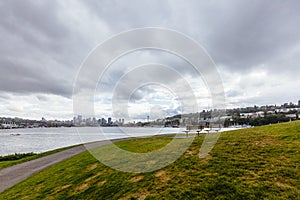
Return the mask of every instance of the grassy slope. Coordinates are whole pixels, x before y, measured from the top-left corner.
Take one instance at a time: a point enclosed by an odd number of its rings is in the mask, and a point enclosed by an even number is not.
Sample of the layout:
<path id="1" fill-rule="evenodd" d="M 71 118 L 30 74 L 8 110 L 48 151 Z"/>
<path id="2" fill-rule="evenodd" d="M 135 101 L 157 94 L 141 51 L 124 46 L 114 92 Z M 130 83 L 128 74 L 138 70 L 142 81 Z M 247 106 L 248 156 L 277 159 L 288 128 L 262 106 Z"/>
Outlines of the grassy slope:
<path id="1" fill-rule="evenodd" d="M 49 168 L 31 177 L 10 189 L 0 194 L 0 199 L 38 199 L 42 198 L 49 199 L 116 199 L 120 198 L 127 199 L 160 199 L 164 198 L 169 199 L 283 199 L 300 199 L 300 121 L 223 133 L 209 156 L 204 159 L 199 159 L 198 155 L 203 137 L 196 138 L 186 153 L 175 162 L 165 168 L 151 173 L 141 174 L 133 174 L 116 171 L 105 166 L 94 159 L 89 153 L 85 152 Z M 171 140 L 165 137 L 156 137 L 148 139 L 142 139 L 120 142 L 117 146 L 136 152 L 143 152 L 158 148 Z"/>
<path id="2" fill-rule="evenodd" d="M 45 152 L 43 153 L 35 154 L 31 156 L 23 156 L 25 157 L 17 160 L 0 161 L 0 170 L 4 168 L 18 164 L 32 160 L 42 157 L 59 152 L 76 146 L 78 145 L 73 145 L 75 146 L 71 146 L 57 149 L 50 151 Z"/>

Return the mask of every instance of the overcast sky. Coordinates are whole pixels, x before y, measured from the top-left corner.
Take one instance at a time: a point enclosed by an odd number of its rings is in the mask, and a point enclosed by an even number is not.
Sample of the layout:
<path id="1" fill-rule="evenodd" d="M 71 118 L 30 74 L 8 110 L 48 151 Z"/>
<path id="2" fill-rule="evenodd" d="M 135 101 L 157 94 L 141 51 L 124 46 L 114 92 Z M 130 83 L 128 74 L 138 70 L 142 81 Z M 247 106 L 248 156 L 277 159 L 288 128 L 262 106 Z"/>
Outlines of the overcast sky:
<path id="1" fill-rule="evenodd" d="M 299 91 L 300 81 L 300 69 L 299 65 L 300 57 L 300 1 L 263 1 L 259 0 L 255 1 L 180 1 L 142 0 L 96 1 L 88 0 L 82 1 L 68 0 L 10 0 L 0 2 L 0 116 L 7 116 L 37 119 L 44 117 L 48 119 L 71 119 L 73 115 L 73 85 L 83 61 L 96 46 L 116 34 L 130 29 L 148 27 L 160 27 L 176 30 L 194 39 L 205 49 L 215 63 L 222 79 L 226 98 L 227 107 L 242 107 L 252 105 L 281 104 L 285 102 L 297 102 L 300 97 Z M 209 93 L 202 80 L 197 79 L 184 60 L 168 53 L 151 50 L 136 51 L 119 59 L 112 65 L 104 81 L 107 85 L 112 86 L 121 78 L 122 72 L 130 66 L 136 66 L 149 63 L 159 63 L 174 67 L 191 85 L 198 85 L 194 89 L 200 109 L 210 107 Z M 134 91 L 127 106 L 132 120 L 144 119 L 150 113 L 151 119 L 181 113 L 181 107 L 176 96 L 166 88 L 155 85 L 146 85 Z M 106 87 L 105 91 L 98 90 L 95 95 L 96 117 L 106 117 L 111 116 L 111 104 L 112 98 L 109 94 L 113 87 Z M 162 73 L 154 71 L 150 74 L 160 80 L 170 78 Z M 135 80 L 133 72 L 127 79 L 126 84 L 134 84 Z M 180 84 L 180 80 L 174 79 L 168 84 Z M 126 92 L 126 87 L 117 94 L 122 97 L 122 92 Z"/>

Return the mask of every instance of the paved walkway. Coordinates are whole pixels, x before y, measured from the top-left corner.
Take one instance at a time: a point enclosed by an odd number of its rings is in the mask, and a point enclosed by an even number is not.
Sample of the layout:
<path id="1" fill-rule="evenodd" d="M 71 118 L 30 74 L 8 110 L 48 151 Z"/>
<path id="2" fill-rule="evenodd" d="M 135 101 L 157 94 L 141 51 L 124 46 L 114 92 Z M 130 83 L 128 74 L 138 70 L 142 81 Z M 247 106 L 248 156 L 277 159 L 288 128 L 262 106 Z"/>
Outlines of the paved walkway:
<path id="1" fill-rule="evenodd" d="M 116 139 L 109 141 L 102 141 L 90 143 L 83 145 L 77 146 L 69 149 L 40 158 L 5 168 L 0 171 L 0 193 L 34 174 L 35 174 L 51 166 L 76 155 L 87 150 L 87 149 L 91 149 L 96 147 L 105 145 L 113 142 L 130 139 L 132 138 L 125 138 L 123 139 Z"/>

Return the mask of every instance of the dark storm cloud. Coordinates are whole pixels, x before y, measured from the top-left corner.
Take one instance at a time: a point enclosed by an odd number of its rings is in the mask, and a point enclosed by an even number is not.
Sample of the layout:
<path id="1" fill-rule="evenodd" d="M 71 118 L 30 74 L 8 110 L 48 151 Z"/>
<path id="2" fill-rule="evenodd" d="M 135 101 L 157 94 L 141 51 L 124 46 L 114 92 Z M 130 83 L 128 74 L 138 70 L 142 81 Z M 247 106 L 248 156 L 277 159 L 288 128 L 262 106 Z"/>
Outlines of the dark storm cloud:
<path id="1" fill-rule="evenodd" d="M 3 3 L 2 1 L 0 17 L 1 15 L 1 25 L 10 31 L 20 35 L 26 40 L 35 43 L 39 44 L 40 37 L 44 37 L 53 42 L 62 38 L 66 38 L 68 34 L 68 29 L 64 25 L 59 19 L 57 11 L 58 7 L 55 1 L 36 1 L 28 0 L 24 1 L 20 0 L 14 0 Z M 35 36 L 30 34 L 35 33 Z"/>
<path id="2" fill-rule="evenodd" d="M 0 91 L 19 93 L 50 93 L 69 97 L 72 93 L 72 86 L 77 71 L 82 61 L 94 46 L 110 36 L 119 32 L 133 28 L 156 26 L 174 29 L 194 38 L 207 49 L 214 61 L 228 71 L 237 71 L 242 77 L 245 72 L 262 68 L 266 70 L 270 76 L 283 72 L 284 77 L 296 77 L 300 70 L 298 66 L 300 59 L 299 43 L 300 5 L 299 1 L 190 1 L 186 2 L 180 1 L 73 1 L 66 3 L 62 1 L 54 1 L 12 0 L 0 2 L 0 71 Z M 194 76 L 193 70 L 187 68 L 188 64 L 171 56 L 160 55 L 149 56 L 149 60 L 156 56 L 156 62 L 172 66 L 181 74 Z M 121 74 L 117 72 L 112 72 L 106 85 L 111 85 Z M 238 96 L 240 92 L 229 91 L 228 96 Z M 163 75 L 157 72 L 151 75 L 166 79 Z M 254 79 L 246 83 L 253 86 L 257 80 Z M 131 63 L 130 59 L 139 60 L 129 56 L 127 62 Z"/>
<path id="3" fill-rule="evenodd" d="M 14 61 L 10 61 L 0 60 L 0 65 L 2 66 L 0 76 L 0 90 L 5 92 L 24 93 L 49 93 L 58 94 L 64 96 L 71 96 L 71 91 L 70 93 L 69 88 L 66 84 L 66 81 L 49 75 L 45 69 L 45 72 L 42 68 L 38 70 L 34 70 L 34 67 L 30 68 L 31 65 L 27 66 L 22 63 L 17 63 Z"/>
<path id="4" fill-rule="evenodd" d="M 217 5 L 217 9 L 215 9 L 216 17 L 210 21 L 212 30 L 208 37 L 209 45 L 208 49 L 217 62 L 227 66 L 236 70 L 246 70 L 252 67 L 256 67 L 262 63 L 268 63 L 275 58 L 280 57 L 285 54 L 290 53 L 294 46 L 299 44 L 300 40 L 299 33 L 300 17 L 299 13 L 300 5 L 299 1 L 234 1 L 235 3 L 228 2 L 222 5 Z"/>
<path id="5" fill-rule="evenodd" d="M 114 30 L 120 31 L 132 28 L 151 26 L 160 26 L 177 30 L 182 32 L 194 38 L 206 48 L 216 63 L 219 65 L 225 66 L 227 70 L 236 71 L 248 71 L 262 64 L 266 64 L 264 67 L 270 71 L 283 70 L 282 64 L 279 66 L 271 62 L 275 59 L 281 58 L 285 61 L 285 55 L 290 54 L 294 47 L 300 43 L 299 31 L 300 17 L 299 13 L 300 5 L 299 1 L 241 1 L 233 0 L 231 1 L 190 1 L 183 4 L 181 1 L 165 1 L 159 4 L 155 1 L 87 1 L 87 6 L 98 18 L 107 21 Z M 290 67 L 299 62 L 299 58 L 295 58 L 290 64 L 289 62 Z"/>
<path id="6" fill-rule="evenodd" d="M 70 35 L 71 29 L 63 18 L 63 13 L 59 13 L 59 7 L 56 1 L 29 1 L 13 0 L 0 3 L 0 43 L 2 44 L 0 48 L 0 67 L 1 71 L 0 78 L 0 91 L 20 93 L 51 93 L 70 97 L 72 93 L 72 85 L 76 69 L 80 64 L 81 59 L 78 59 L 78 47 L 75 47 L 74 36 Z M 84 43 L 81 47 L 85 47 Z"/>

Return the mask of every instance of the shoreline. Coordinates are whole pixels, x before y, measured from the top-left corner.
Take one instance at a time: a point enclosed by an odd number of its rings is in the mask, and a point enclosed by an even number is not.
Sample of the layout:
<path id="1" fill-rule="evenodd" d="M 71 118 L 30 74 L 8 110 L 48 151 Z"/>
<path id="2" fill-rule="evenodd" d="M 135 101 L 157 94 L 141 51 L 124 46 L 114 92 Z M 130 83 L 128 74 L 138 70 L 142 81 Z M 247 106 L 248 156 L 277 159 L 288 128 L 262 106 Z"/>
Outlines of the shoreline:
<path id="1" fill-rule="evenodd" d="M 17 154 L 22 154 L 31 153 L 40 154 L 45 153 L 50 151 L 54 151 L 58 149 L 71 147 L 73 146 L 80 145 L 97 142 L 99 141 L 110 140 L 112 141 L 116 139 L 132 138 L 137 137 L 149 137 L 158 135 L 175 134 L 186 134 L 185 129 L 183 128 L 166 128 L 169 130 L 165 132 L 148 133 L 146 132 L 139 132 L 133 133 L 129 135 L 124 135 L 124 133 L 105 133 L 110 135 L 97 135 L 97 133 L 92 132 L 91 134 L 87 134 L 87 137 L 75 132 L 77 128 L 74 128 L 74 132 L 62 133 L 58 134 L 58 136 L 66 137 L 66 139 L 71 138 L 75 140 L 62 143 L 54 143 L 56 139 L 56 133 L 50 138 L 48 140 L 48 144 L 57 144 L 55 145 L 51 145 L 47 146 L 47 144 L 42 146 L 43 148 L 32 146 L 22 146 L 22 148 L 10 148 L 14 146 L 8 146 L 8 149 L 5 149 L 5 144 L 3 147 L 3 153 L 0 153 L 0 156 L 7 156 Z M 19 140 L 20 137 L 23 141 L 28 140 L 27 136 L 33 135 L 37 133 L 23 132 L 10 133 L 10 131 L 5 133 L 5 135 L 0 135 L 4 137 L 14 137 Z M 210 128 L 212 129 L 206 128 L 199 133 L 203 134 L 210 133 L 223 132 L 236 130 L 243 129 L 240 127 L 236 127 L 232 128 Z M 141 127 L 143 128 L 138 127 L 134 127 L 134 129 L 139 130 L 151 130 L 153 128 L 153 130 L 158 129 L 154 127 L 148 127 L 149 128 Z M 51 132 L 42 132 L 37 134 L 40 134 L 40 139 L 44 138 L 44 136 L 51 135 Z M 197 130 L 189 130 L 189 134 L 196 133 L 199 131 Z M 51 128 L 43 129 L 45 128 L 39 128 L 42 130 L 51 130 Z M 29 130 L 29 131 L 34 129 L 19 129 L 25 131 Z M 99 138 L 93 138 L 89 139 L 90 136 L 97 137 Z M 57 128 L 53 128 L 53 130 L 57 130 Z M 11 130 L 18 130 L 16 129 L 8 129 Z M 64 128 L 60 129 L 64 131 Z M 38 129 L 33 128 L 37 131 Z M 81 128 L 86 128 L 85 126 Z M 60 141 L 64 141 L 64 139 Z"/>
<path id="2" fill-rule="evenodd" d="M 26 153 L 30 152 L 37 153 L 41 153 L 65 147 L 110 139 L 118 139 L 126 137 L 132 137 L 149 136 L 170 133 L 178 133 L 182 131 L 180 129 L 168 128 L 160 129 L 162 128 L 138 128 L 118 127 L 120 128 L 112 127 L 104 127 L 101 129 L 94 127 L 84 127 L 80 128 L 48 128 L 26 129 L 4 129 L 0 130 L 0 155 L 5 156 L 17 153 Z"/>
<path id="3" fill-rule="evenodd" d="M 8 167 L 4 168 L 0 171 L 0 193 L 22 181 L 31 176 L 49 167 L 65 160 L 88 150 L 115 142 L 129 140 L 136 137 L 131 137 L 129 138 L 123 138 L 108 140 L 99 141 L 82 144 L 76 146 L 71 148 L 42 157 L 28 161 Z"/>

